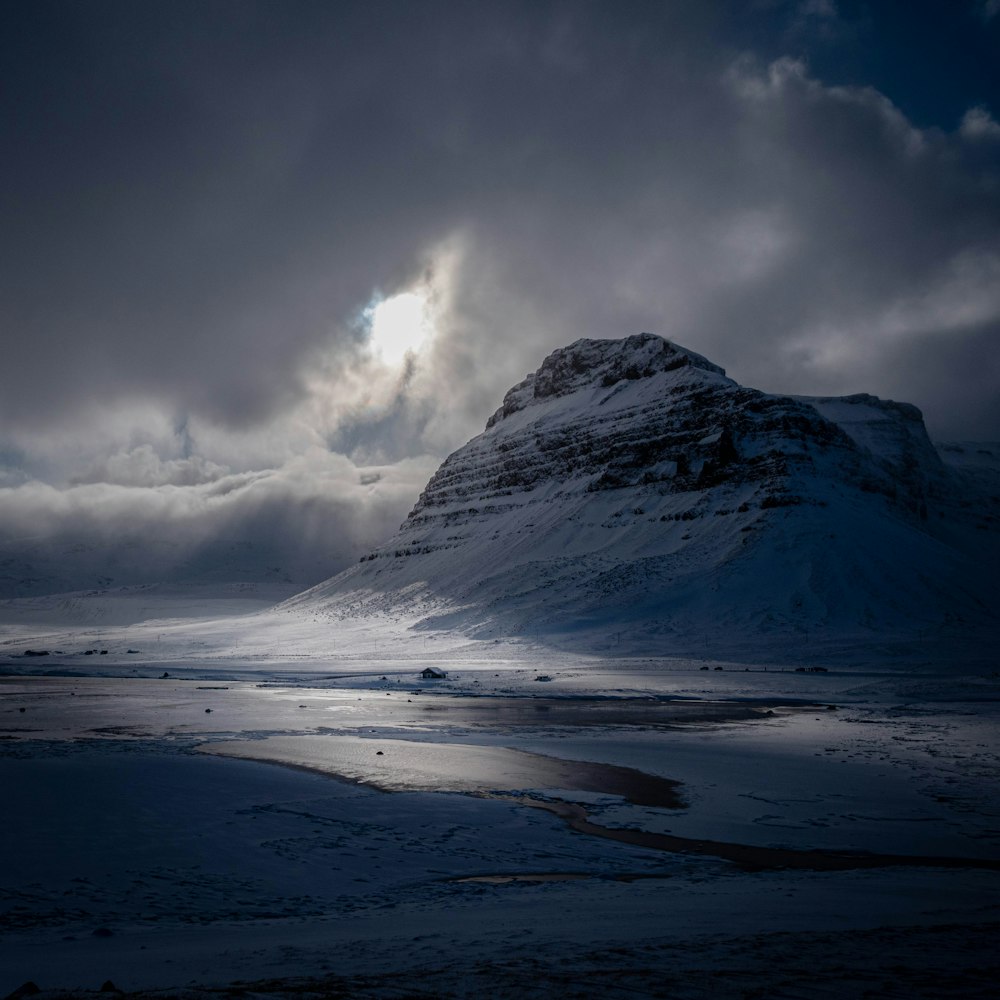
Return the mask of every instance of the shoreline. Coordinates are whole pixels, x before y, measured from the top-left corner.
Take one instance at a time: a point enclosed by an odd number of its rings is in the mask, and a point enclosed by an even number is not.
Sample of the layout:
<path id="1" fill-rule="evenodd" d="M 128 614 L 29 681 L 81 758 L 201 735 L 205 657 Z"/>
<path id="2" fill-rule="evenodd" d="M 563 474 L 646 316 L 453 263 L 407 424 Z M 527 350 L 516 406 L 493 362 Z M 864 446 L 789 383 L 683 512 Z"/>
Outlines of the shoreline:
<path id="1" fill-rule="evenodd" d="M 422 791 L 441 794 L 460 794 L 478 798 L 510 802 L 554 815 L 575 832 L 637 847 L 679 855 L 713 858 L 731 863 L 744 872 L 783 871 L 834 872 L 903 867 L 1000 871 L 1000 858 L 976 858 L 947 855 L 908 855 L 846 849 L 773 847 L 677 835 L 627 827 L 607 827 L 592 820 L 585 805 L 560 798 L 457 786 L 444 782 L 402 786 L 381 780 L 374 772 L 347 774 L 330 766 L 258 753 L 234 753 L 232 744 L 221 750 L 219 744 L 202 744 L 197 751 L 212 755 L 285 767 L 390 794 L 402 791 Z M 663 809 L 682 809 L 686 803 L 678 792 L 683 783 L 630 769 L 588 761 L 570 761 L 549 757 L 577 771 L 577 779 L 563 786 L 578 791 L 620 796 L 628 803 Z M 505 751 L 544 761 L 546 756 L 501 748 L 482 748 L 467 744 L 424 744 L 419 747 L 446 747 L 459 753 L 464 749 Z M 499 873 L 481 878 L 534 878 L 531 873 Z M 408 742 L 403 740 L 379 741 L 359 738 L 359 742 L 381 745 Z M 253 747 L 267 741 L 254 741 Z"/>

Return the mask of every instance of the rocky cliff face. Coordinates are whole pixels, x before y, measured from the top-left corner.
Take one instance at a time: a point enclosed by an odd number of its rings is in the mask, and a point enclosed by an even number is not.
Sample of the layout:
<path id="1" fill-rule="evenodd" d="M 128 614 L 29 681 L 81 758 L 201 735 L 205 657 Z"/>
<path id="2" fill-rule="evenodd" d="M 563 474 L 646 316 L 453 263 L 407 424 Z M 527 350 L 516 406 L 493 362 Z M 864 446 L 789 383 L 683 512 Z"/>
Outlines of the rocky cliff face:
<path id="1" fill-rule="evenodd" d="M 410 526 L 432 522 L 436 509 L 473 497 L 476 503 L 512 496 L 553 480 L 586 492 L 627 489 L 656 494 L 695 494 L 719 485 L 758 484 L 762 500 L 785 503 L 793 471 L 856 482 L 859 487 L 889 496 L 913 512 L 921 511 L 943 470 L 916 408 L 863 395 L 821 400 L 775 396 L 739 386 L 705 358 L 646 333 L 619 341 L 580 341 L 549 356 L 540 369 L 508 392 L 502 405 L 488 421 L 486 432 L 448 458 L 428 484 L 408 522 Z"/>
<path id="2" fill-rule="evenodd" d="M 435 473 L 397 535 L 355 567 L 290 602 L 290 608 L 320 609 L 334 617 L 405 610 L 427 626 L 459 627 L 473 634 L 577 635 L 583 642 L 624 631 L 654 645 L 722 628 L 749 633 L 826 628 L 870 630 L 991 614 L 976 578 L 977 564 L 955 534 L 963 513 L 952 476 L 928 439 L 917 408 L 865 395 L 818 399 L 772 395 L 740 386 L 709 360 L 650 333 L 619 340 L 581 340 L 548 356 L 539 369 L 509 391 L 483 433 L 450 456 Z M 984 534 L 996 539 L 994 524 Z"/>

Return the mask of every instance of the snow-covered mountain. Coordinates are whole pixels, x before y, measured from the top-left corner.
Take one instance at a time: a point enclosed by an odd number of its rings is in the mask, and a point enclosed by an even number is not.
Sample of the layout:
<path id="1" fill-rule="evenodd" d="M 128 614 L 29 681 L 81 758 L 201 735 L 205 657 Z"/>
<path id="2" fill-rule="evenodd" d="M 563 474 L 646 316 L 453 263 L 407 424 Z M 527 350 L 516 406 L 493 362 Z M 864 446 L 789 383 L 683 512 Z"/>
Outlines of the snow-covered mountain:
<path id="1" fill-rule="evenodd" d="M 740 386 L 706 358 L 646 332 L 623 340 L 581 340 L 551 354 L 538 370 L 510 390 L 482 433 L 450 456 L 433 476 L 397 534 L 350 569 L 282 605 L 284 610 L 341 619 L 370 615 L 404 618 L 426 628 L 453 627 L 480 638 L 510 634 L 607 648 L 616 642 L 691 645 L 718 635 L 871 635 L 966 626 L 994 619 L 991 555 L 997 548 L 1000 505 L 990 479 L 950 469 L 930 442 L 917 408 L 867 395 L 825 398 L 779 396 Z"/>

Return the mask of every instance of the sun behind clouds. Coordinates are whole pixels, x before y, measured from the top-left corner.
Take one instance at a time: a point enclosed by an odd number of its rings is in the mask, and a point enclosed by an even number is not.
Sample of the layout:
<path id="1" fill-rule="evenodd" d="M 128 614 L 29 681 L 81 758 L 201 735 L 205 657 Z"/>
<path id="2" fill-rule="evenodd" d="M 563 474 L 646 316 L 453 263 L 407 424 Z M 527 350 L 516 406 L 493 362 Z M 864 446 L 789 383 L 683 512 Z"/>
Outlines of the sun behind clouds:
<path id="1" fill-rule="evenodd" d="M 417 292 L 404 292 L 378 302 L 370 311 L 371 323 L 370 344 L 377 357 L 385 364 L 391 366 L 401 365 L 408 354 L 418 352 L 433 332 L 426 298 Z"/>

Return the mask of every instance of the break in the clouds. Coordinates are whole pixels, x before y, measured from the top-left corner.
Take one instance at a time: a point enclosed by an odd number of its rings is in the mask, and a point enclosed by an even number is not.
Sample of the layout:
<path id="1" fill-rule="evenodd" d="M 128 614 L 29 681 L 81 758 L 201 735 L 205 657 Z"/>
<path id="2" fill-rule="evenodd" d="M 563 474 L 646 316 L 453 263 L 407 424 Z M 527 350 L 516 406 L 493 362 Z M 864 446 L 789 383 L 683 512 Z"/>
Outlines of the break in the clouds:
<path id="1" fill-rule="evenodd" d="M 1000 134 L 995 55 L 1000 31 L 993 4 L 908 5 L 904 17 L 843 1 L 759 4 L 365 3 L 19 3 L 6 8 L 0 64 L 4 90 L 0 252 L 0 553 L 8 594 L 30 577 L 35 591 L 100 579 L 185 578 L 248 546 L 303 585 L 338 570 L 397 526 L 437 461 L 480 429 L 505 392 L 551 350 L 582 336 L 617 337 L 651 329 L 706 354 L 741 381 L 767 390 L 809 393 L 871 392 L 917 403 L 936 437 L 1000 437 Z"/>

